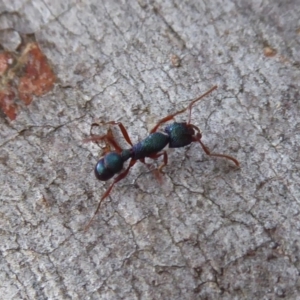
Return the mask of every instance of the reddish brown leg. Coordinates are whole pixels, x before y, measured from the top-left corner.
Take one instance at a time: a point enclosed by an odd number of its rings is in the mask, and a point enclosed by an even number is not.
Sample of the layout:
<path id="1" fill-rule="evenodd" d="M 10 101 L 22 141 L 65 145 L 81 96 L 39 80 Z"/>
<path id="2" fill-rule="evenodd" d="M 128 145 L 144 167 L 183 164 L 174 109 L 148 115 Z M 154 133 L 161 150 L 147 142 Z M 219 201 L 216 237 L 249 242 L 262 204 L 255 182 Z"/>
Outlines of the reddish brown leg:
<path id="1" fill-rule="evenodd" d="M 103 141 L 106 143 L 106 147 L 108 151 L 105 150 L 105 152 L 107 152 L 111 150 L 109 145 L 112 145 L 117 152 L 120 153 L 122 150 L 118 143 L 117 142 L 114 137 L 111 129 L 109 128 L 106 135 L 101 136 L 97 135 L 93 135 L 89 138 L 84 139 L 83 141 L 84 143 L 92 141 L 94 142 L 98 142 Z M 95 122 L 94 124 L 96 124 Z M 93 124 L 92 125 L 93 127 Z"/>
<path id="2" fill-rule="evenodd" d="M 151 169 L 151 164 L 149 164 L 145 162 L 145 158 L 141 158 L 143 159 L 138 159 L 149 168 L 150 171 Z"/>
<path id="3" fill-rule="evenodd" d="M 207 155 L 216 157 L 220 157 L 228 159 L 234 162 L 237 167 L 239 167 L 239 162 L 234 158 L 230 156 L 223 154 L 211 153 L 208 148 L 204 145 L 200 139 L 198 140 L 197 140 L 200 144 Z"/>
<path id="4" fill-rule="evenodd" d="M 120 122 L 113 121 L 109 121 L 109 122 L 100 123 L 105 125 L 109 124 L 114 125 L 120 126 L 119 127 L 121 131 L 123 136 L 129 145 L 133 146 L 133 145 L 130 138 L 128 133 L 126 129 L 122 123 Z"/>
<path id="5" fill-rule="evenodd" d="M 168 156 L 166 151 L 162 151 L 164 152 L 157 153 L 150 156 L 149 157 L 153 159 L 156 159 L 160 157 L 161 156 L 163 156 L 163 163 L 156 169 L 161 173 L 163 173 L 162 168 L 163 168 L 167 165 L 168 161 Z"/>
<path id="6" fill-rule="evenodd" d="M 209 94 L 216 89 L 217 89 L 217 85 L 215 86 L 214 86 L 209 90 L 205 93 L 194 100 L 192 101 L 186 109 L 189 109 L 189 118 L 187 124 L 190 124 L 191 120 L 191 111 L 192 107 L 195 103 L 203 98 Z"/>
<path id="7" fill-rule="evenodd" d="M 89 222 L 85 227 L 85 231 L 88 229 L 91 224 L 93 220 L 97 214 L 99 212 L 102 201 L 107 197 L 108 197 L 112 189 L 115 184 L 123 179 L 127 176 L 130 169 L 136 162 L 136 160 L 131 160 L 128 167 L 127 167 L 125 171 L 120 174 L 115 178 L 113 182 L 101 198 L 98 205 L 96 210 L 93 216 Z"/>
<path id="8" fill-rule="evenodd" d="M 189 116 L 188 123 L 186 124 L 190 124 L 191 118 L 191 111 L 192 107 L 196 102 L 200 100 L 206 96 L 218 87 L 216 86 L 213 87 L 205 93 L 194 100 L 185 108 L 181 110 L 176 112 L 173 114 L 169 115 L 162 119 L 154 126 L 150 132 L 151 133 L 152 133 L 156 132 L 159 127 L 160 126 L 164 123 L 165 123 L 171 120 L 176 116 L 184 112 L 188 109 L 189 109 Z"/>
<path id="9" fill-rule="evenodd" d="M 133 146 L 127 131 L 124 126 L 121 122 L 111 121 L 107 122 L 98 122 L 92 123 L 90 133 L 91 137 L 83 140 L 83 142 L 87 142 L 92 141 L 97 142 L 101 141 L 105 141 L 107 145 L 107 143 L 108 143 L 113 146 L 115 150 L 119 153 L 123 150 L 122 149 L 117 142 L 114 137 L 111 129 L 109 128 L 106 135 L 101 136 L 97 135 L 93 135 L 91 131 L 93 126 L 107 125 L 107 124 L 120 126 L 119 127 L 123 136 L 129 145 Z M 109 151 L 105 150 L 105 152 L 111 151 L 110 150 L 110 147 L 106 147 Z"/>
<path id="10" fill-rule="evenodd" d="M 230 160 L 234 162 L 237 167 L 239 167 L 240 164 L 239 164 L 238 160 L 228 155 L 223 154 L 211 153 L 207 146 L 205 146 L 201 140 L 202 136 L 200 132 L 200 129 L 194 125 L 191 124 L 190 126 L 194 128 L 198 133 L 193 137 L 193 141 L 195 142 L 199 142 L 203 149 L 206 154 L 210 156 L 225 158 Z"/>
<path id="11" fill-rule="evenodd" d="M 156 168 L 150 168 L 153 166 L 150 164 L 146 163 L 144 158 L 139 160 L 146 165 L 151 172 L 153 172 L 154 175 L 157 180 L 161 185 L 163 181 L 161 176 L 160 174 Z"/>

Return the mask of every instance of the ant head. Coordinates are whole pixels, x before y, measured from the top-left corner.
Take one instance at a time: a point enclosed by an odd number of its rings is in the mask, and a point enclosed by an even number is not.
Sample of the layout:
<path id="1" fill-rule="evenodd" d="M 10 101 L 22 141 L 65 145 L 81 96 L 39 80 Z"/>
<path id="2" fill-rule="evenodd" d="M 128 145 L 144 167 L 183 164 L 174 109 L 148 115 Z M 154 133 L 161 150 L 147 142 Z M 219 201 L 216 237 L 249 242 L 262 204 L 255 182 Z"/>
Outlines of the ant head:
<path id="1" fill-rule="evenodd" d="M 186 146 L 190 144 L 194 141 L 195 137 L 195 126 L 191 124 L 189 124 L 185 122 L 180 123 L 174 122 L 166 127 L 165 130 L 169 137 L 169 147 L 172 148 L 177 148 Z"/>
<path id="2" fill-rule="evenodd" d="M 190 134 L 192 135 L 193 139 L 193 141 L 197 141 L 201 139 L 202 137 L 202 135 L 199 128 L 196 126 L 192 124 L 188 124 L 186 125 L 188 129 Z"/>
<path id="3" fill-rule="evenodd" d="M 195 134 L 195 126 L 192 124 L 185 123 L 186 129 L 186 134 L 191 135 L 189 136 L 194 136 Z"/>

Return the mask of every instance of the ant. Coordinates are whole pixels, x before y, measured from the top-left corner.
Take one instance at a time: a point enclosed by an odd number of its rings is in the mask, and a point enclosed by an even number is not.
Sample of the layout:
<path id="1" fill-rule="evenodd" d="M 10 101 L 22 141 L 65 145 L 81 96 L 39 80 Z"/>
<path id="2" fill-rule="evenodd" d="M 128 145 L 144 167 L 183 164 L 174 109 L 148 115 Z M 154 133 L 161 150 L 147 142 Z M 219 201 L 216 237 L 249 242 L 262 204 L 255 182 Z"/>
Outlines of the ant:
<path id="1" fill-rule="evenodd" d="M 162 172 L 162 168 L 166 166 L 168 162 L 168 157 L 167 153 L 164 149 L 168 144 L 170 148 L 177 148 L 184 147 L 194 142 L 198 142 L 201 146 L 206 154 L 210 156 L 225 158 L 232 161 L 239 168 L 239 163 L 237 159 L 228 155 L 222 154 L 211 153 L 201 140 L 202 136 L 199 128 L 191 123 L 191 111 L 194 104 L 215 90 L 218 86 L 213 86 L 211 89 L 191 102 L 187 107 L 163 118 L 152 128 L 148 137 L 134 145 L 131 141 L 127 131 L 121 122 L 112 121 L 103 123 L 93 123 L 91 128 L 94 126 L 100 126 L 100 124 L 109 125 L 117 125 L 120 129 L 125 140 L 132 147 L 129 149 L 122 149 L 113 136 L 111 129 L 108 129 L 107 134 L 102 136 L 94 135 L 90 138 L 84 140 L 84 142 L 92 141 L 96 142 L 100 141 L 104 141 L 106 145 L 103 155 L 97 163 L 95 167 L 95 175 L 99 180 L 104 181 L 108 180 L 118 173 L 122 171 L 124 162 L 131 159 L 127 168 L 115 178 L 110 186 L 101 198 L 96 210 L 93 216 L 85 228 L 88 228 L 100 209 L 101 204 L 104 199 L 108 197 L 114 185 L 126 177 L 130 170 L 139 160 L 150 168 L 150 165 L 145 162 L 145 157 L 155 159 L 163 156 L 163 163 L 158 167 L 157 171 Z M 163 132 L 157 130 L 161 125 L 171 120 L 176 116 L 186 111 L 189 110 L 188 122 L 183 122 L 179 123 L 175 122 L 166 126 Z M 114 149 L 112 152 L 111 145 Z"/>

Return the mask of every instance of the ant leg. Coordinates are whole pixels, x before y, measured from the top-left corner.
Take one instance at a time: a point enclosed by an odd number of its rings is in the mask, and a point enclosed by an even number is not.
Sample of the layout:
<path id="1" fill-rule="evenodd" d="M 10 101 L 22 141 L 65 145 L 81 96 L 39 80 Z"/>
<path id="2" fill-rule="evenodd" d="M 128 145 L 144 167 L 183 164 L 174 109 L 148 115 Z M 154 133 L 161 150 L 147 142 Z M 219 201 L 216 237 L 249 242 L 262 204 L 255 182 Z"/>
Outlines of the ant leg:
<path id="1" fill-rule="evenodd" d="M 185 109 L 189 109 L 189 116 L 187 124 L 190 124 L 191 120 L 191 111 L 192 107 L 195 103 L 203 98 L 209 94 L 216 89 L 217 89 L 217 85 L 214 86 L 209 90 L 202 95 L 197 98 L 191 102 L 187 108 Z"/>
<path id="2" fill-rule="evenodd" d="M 162 184 L 163 181 L 161 175 L 156 168 L 150 168 L 153 166 L 150 164 L 146 163 L 144 158 L 140 159 L 140 161 L 146 165 L 151 172 L 153 172 L 154 175 L 159 183 Z"/>
<path id="3" fill-rule="evenodd" d="M 123 136 L 129 145 L 133 146 L 133 143 L 132 143 L 128 133 L 124 125 L 120 122 L 112 121 L 108 121 L 110 122 L 104 122 L 100 124 L 108 125 L 106 124 L 115 125 L 119 126 L 119 127 L 121 131 Z"/>
<path id="4" fill-rule="evenodd" d="M 207 146 L 205 146 L 201 140 L 201 134 L 199 133 L 195 136 L 197 137 L 193 137 L 193 141 L 195 142 L 199 142 L 203 149 L 206 154 L 210 156 L 225 158 L 234 162 L 237 167 L 239 167 L 240 164 L 239 164 L 238 160 L 228 155 L 223 154 L 211 153 Z"/>
<path id="5" fill-rule="evenodd" d="M 166 151 L 162 151 L 164 152 L 157 153 L 150 156 L 149 157 L 153 159 L 156 159 L 160 157 L 161 156 L 163 156 L 163 163 L 156 169 L 161 173 L 165 173 L 162 171 L 162 167 L 163 168 L 167 165 L 168 161 L 168 156 Z"/>
<path id="6" fill-rule="evenodd" d="M 191 116 L 191 111 L 192 107 L 194 104 L 195 103 L 203 98 L 209 94 L 214 90 L 218 87 L 217 86 L 213 86 L 212 88 L 205 93 L 194 100 L 185 108 L 181 110 L 176 112 L 173 114 L 169 115 L 162 119 L 154 126 L 150 132 L 150 134 L 156 132 L 159 126 L 166 122 L 170 121 L 171 120 L 176 116 L 184 112 L 188 109 L 189 109 L 189 116 L 188 123 L 186 124 L 190 124 Z"/>
<path id="7" fill-rule="evenodd" d="M 210 156 L 220 157 L 228 159 L 234 162 L 237 167 L 239 167 L 240 164 L 239 164 L 238 160 L 237 160 L 234 158 L 230 156 L 223 154 L 221 154 L 211 153 L 207 147 L 203 144 L 201 140 L 198 140 L 206 154 Z"/>
<path id="8" fill-rule="evenodd" d="M 114 137 L 111 129 L 109 128 L 106 135 L 101 136 L 97 135 L 93 135 L 89 138 L 84 139 L 83 142 L 86 143 L 91 141 L 96 142 L 103 141 L 106 143 L 106 147 L 109 152 L 110 150 L 110 146 L 108 145 L 112 145 L 117 152 L 120 153 L 122 150 L 118 143 L 117 142 Z M 93 123 L 92 126 L 95 124 L 97 124 L 98 123 Z"/>
<path id="9" fill-rule="evenodd" d="M 151 168 L 151 164 L 149 164 L 145 162 L 145 158 L 140 158 L 142 159 L 138 159 L 150 169 L 148 170 L 152 170 L 149 168 Z"/>
<path id="10" fill-rule="evenodd" d="M 127 167 L 125 171 L 120 174 L 115 178 L 113 182 L 101 198 L 96 210 L 93 216 L 87 225 L 86 225 L 84 230 L 86 231 L 90 226 L 92 222 L 97 214 L 99 212 L 102 201 L 107 197 L 108 197 L 112 189 L 115 184 L 123 179 L 127 176 L 129 171 L 131 167 L 133 167 L 136 162 L 136 160 L 131 160 L 128 167 Z"/>

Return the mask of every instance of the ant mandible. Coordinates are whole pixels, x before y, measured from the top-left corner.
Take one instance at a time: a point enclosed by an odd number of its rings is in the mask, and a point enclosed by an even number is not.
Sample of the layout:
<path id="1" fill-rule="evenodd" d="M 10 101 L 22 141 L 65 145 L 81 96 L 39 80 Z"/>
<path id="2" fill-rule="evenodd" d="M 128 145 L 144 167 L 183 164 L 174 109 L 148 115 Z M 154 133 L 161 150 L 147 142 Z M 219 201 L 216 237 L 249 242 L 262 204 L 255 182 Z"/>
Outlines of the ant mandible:
<path id="1" fill-rule="evenodd" d="M 124 162 L 131 159 L 127 168 L 117 176 L 102 197 L 93 216 L 85 228 L 87 229 L 99 211 L 102 201 L 109 195 L 114 185 L 121 180 L 126 177 L 130 169 L 134 166 L 138 160 L 150 167 L 145 161 L 145 158 L 149 158 L 156 159 L 163 156 L 163 162 L 157 169 L 161 172 L 162 168 L 166 166 L 168 162 L 168 157 L 167 153 L 164 149 L 168 144 L 170 148 L 177 148 L 184 147 L 194 142 L 198 142 L 201 146 L 206 154 L 210 156 L 225 158 L 232 161 L 238 168 L 239 164 L 237 159 L 228 155 L 222 154 L 211 153 L 201 140 L 202 136 L 199 128 L 191 123 L 191 111 L 194 104 L 215 90 L 218 86 L 213 86 L 211 89 L 191 102 L 187 107 L 163 118 L 152 128 L 148 137 L 134 145 L 131 141 L 127 131 L 121 122 L 112 121 L 103 123 L 93 123 L 92 126 L 109 125 L 117 125 L 120 129 L 124 138 L 131 147 L 128 149 L 122 149 L 113 136 L 111 129 L 108 129 L 107 134 L 101 136 L 95 135 L 90 138 L 84 140 L 84 142 L 92 141 L 96 142 L 100 141 L 104 141 L 106 145 L 103 155 L 97 163 L 95 169 L 95 175 L 99 180 L 104 181 L 108 180 L 118 173 L 122 171 Z M 166 126 L 163 132 L 157 131 L 161 125 L 171 120 L 176 116 L 186 111 L 189 110 L 188 122 L 173 123 Z M 111 152 L 111 146 L 115 149 Z"/>

